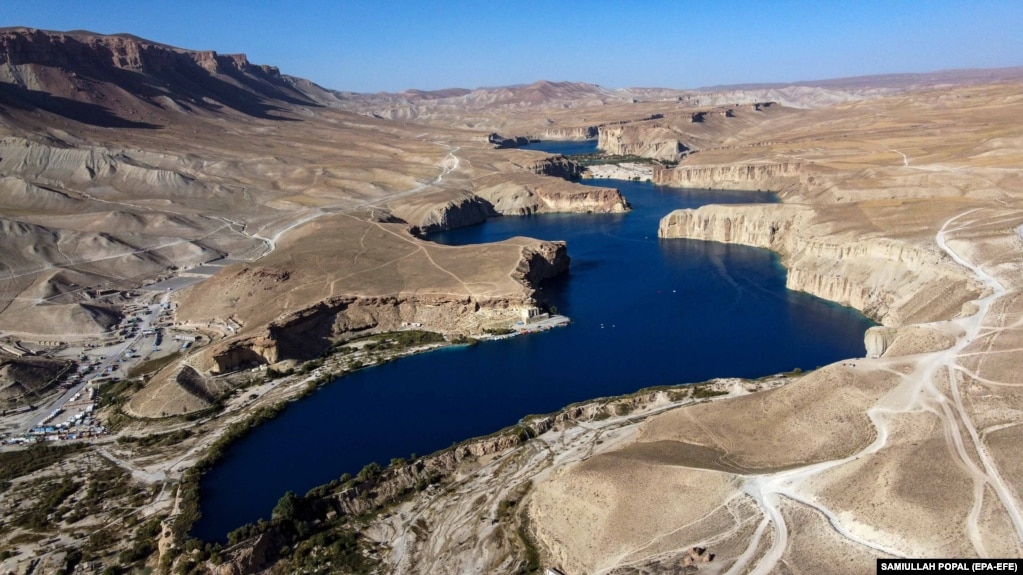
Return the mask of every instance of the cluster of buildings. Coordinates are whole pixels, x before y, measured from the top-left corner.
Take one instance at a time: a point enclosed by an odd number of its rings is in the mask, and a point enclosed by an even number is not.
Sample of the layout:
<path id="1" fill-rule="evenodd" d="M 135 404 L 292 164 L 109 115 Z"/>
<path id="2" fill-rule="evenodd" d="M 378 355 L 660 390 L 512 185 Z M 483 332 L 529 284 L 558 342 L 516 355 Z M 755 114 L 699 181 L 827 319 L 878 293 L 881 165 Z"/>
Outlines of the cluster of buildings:
<path id="1" fill-rule="evenodd" d="M 82 439 L 101 436 L 107 434 L 109 430 L 96 419 L 94 413 L 96 408 L 97 394 L 95 387 L 90 385 L 73 395 L 63 407 L 55 409 L 24 435 L 8 439 L 4 442 L 11 444 L 26 444 L 47 441 L 56 441 Z"/>

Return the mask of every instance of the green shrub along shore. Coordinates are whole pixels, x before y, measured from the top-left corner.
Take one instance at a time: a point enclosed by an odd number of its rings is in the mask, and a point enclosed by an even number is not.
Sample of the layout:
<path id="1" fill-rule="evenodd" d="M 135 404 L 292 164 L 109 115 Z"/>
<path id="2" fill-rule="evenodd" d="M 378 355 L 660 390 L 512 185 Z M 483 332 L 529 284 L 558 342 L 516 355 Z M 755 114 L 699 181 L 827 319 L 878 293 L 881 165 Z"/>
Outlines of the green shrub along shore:
<path id="1" fill-rule="evenodd" d="M 327 497 L 353 488 L 361 494 L 388 477 L 392 470 L 409 465 L 417 459 L 414 454 L 410 460 L 395 458 L 386 470 L 376 463 L 367 464 L 355 477 L 348 474 L 312 490 L 303 497 L 289 491 L 281 497 L 270 519 L 242 526 L 228 534 L 228 543 L 232 546 L 263 534 L 269 534 L 279 540 L 281 552 L 279 559 L 287 559 L 289 567 L 305 573 L 327 573 L 320 565 L 329 564 L 352 573 L 372 573 L 379 563 L 371 557 L 374 544 L 362 538 L 351 525 L 352 519 L 336 513 L 330 520 Z M 179 572 L 192 574 L 206 561 L 221 563 L 224 548 L 221 544 L 202 541 L 189 535 L 191 528 L 200 517 L 199 487 L 202 476 L 222 458 L 231 444 L 249 434 L 253 429 L 283 413 L 289 403 L 305 397 L 323 385 L 341 378 L 345 373 L 329 373 L 316 378 L 291 399 L 260 408 L 242 421 L 234 423 L 208 449 L 202 459 L 186 471 L 178 487 L 180 510 L 172 524 L 172 531 L 179 546 L 162 556 L 163 567 L 170 567 L 178 556 L 186 554 Z M 347 355 L 357 350 L 349 344 L 360 342 L 363 351 L 401 351 L 414 347 L 447 341 L 442 335 L 431 332 L 410 331 L 374 335 L 331 347 L 320 359 L 308 362 L 296 370 L 281 372 L 269 369 L 265 380 L 310 372 L 322 366 L 325 359 L 332 355 Z M 655 391 L 666 390 L 674 401 L 686 398 L 704 400 L 728 393 L 704 383 L 643 389 L 619 397 L 589 400 L 568 407 L 599 401 L 615 404 L 612 408 L 615 415 L 624 416 L 632 411 L 632 406 L 620 401 Z M 163 445 L 172 439 L 190 436 L 189 432 L 173 432 L 140 439 L 124 439 L 124 443 L 137 443 L 141 446 Z M 402 493 L 397 500 L 386 502 L 389 506 L 441 481 L 443 477 L 424 477 L 414 488 Z M 511 426 L 484 437 L 512 434 L 524 443 L 533 437 L 523 426 Z M 476 343 L 470 338 L 456 338 L 449 343 L 457 344 Z M 436 452 L 440 454 L 468 442 L 482 439 L 473 438 Z M 349 370 L 361 368 L 363 361 L 350 361 Z M 383 504 L 375 506 L 364 519 L 376 514 L 383 508 Z M 375 357 L 374 363 L 389 361 L 390 357 Z M 541 416 L 525 416 L 523 421 Z"/>

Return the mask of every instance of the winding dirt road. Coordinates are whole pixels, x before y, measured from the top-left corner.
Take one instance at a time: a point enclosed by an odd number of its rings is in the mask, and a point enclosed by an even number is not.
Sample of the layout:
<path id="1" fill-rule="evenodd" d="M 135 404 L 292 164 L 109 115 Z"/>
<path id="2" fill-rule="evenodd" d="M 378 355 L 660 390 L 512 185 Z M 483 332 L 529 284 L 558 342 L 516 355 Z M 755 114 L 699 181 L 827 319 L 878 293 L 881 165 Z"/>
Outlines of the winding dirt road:
<path id="1" fill-rule="evenodd" d="M 944 351 L 934 352 L 918 363 L 912 372 L 902 375 L 902 382 L 867 412 L 876 432 L 876 439 L 862 451 L 846 458 L 771 474 L 749 476 L 743 489 L 761 508 L 763 518 L 745 553 L 727 570 L 728 574 L 749 573 L 758 575 L 774 572 L 787 548 L 789 531 L 779 505 L 784 498 L 806 506 L 824 515 L 835 532 L 843 538 L 881 554 L 898 557 L 916 556 L 914 551 L 858 534 L 856 526 L 846 525 L 839 513 L 819 502 L 804 489 L 809 481 L 827 471 L 888 448 L 893 431 L 893 422 L 898 415 L 925 412 L 934 413 L 941 419 L 946 440 L 958 466 L 967 471 L 973 483 L 973 502 L 964 530 L 979 557 L 990 556 L 979 524 L 985 493 L 990 487 L 1010 519 L 1018 542 L 1023 542 L 1023 518 L 1018 501 L 998 469 L 964 403 L 956 375 L 966 369 L 959 363 L 965 348 L 991 330 L 986 325 L 992 304 L 1007 294 L 1008 290 L 980 264 L 970 261 L 950 245 L 950 234 L 967 229 L 969 225 L 958 222 L 978 210 L 969 210 L 947 220 L 935 237 L 936 244 L 954 261 L 970 270 L 987 289 L 984 296 L 975 301 L 976 313 L 952 321 L 961 330 L 955 344 Z M 748 564 L 762 543 L 761 539 L 769 527 L 772 534 L 769 548 L 751 568 Z M 942 381 L 950 382 L 944 392 Z"/>

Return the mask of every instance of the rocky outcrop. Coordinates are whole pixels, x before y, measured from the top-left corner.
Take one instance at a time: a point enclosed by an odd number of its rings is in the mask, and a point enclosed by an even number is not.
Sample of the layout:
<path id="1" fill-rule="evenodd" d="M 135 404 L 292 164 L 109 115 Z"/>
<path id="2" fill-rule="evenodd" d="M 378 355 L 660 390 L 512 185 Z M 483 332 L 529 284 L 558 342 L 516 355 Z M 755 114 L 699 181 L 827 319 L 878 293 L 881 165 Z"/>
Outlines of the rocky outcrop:
<path id="1" fill-rule="evenodd" d="M 335 341 L 369 330 L 391 331 L 406 323 L 417 323 L 432 331 L 448 332 L 479 333 L 485 323 L 505 316 L 508 322 L 518 317 L 519 309 L 534 306 L 528 297 L 515 302 L 507 299 L 480 301 L 470 297 L 444 296 L 422 296 L 411 294 L 386 297 L 361 297 L 355 296 L 333 297 L 279 319 L 253 335 L 214 346 L 209 353 L 212 363 L 209 367 L 213 373 L 224 373 L 255 364 L 271 364 L 287 359 L 306 360 L 315 358 Z"/>
<path id="2" fill-rule="evenodd" d="M 678 118 L 693 123 L 701 123 L 710 118 L 730 118 L 735 117 L 733 109 L 723 109 L 725 110 L 693 111 L 677 111 L 664 114 L 665 118 Z"/>
<path id="3" fill-rule="evenodd" d="M 214 373 L 223 373 L 254 364 L 271 364 L 287 359 L 309 360 L 317 357 L 334 342 L 368 330 L 390 331 L 410 323 L 420 324 L 424 329 L 445 333 L 481 333 L 484 328 L 501 323 L 508 325 L 519 319 L 521 310 L 534 307 L 536 294 L 542 281 L 567 271 L 569 260 L 564 242 L 539 242 L 523 246 L 521 259 L 512 276 L 528 289 L 522 296 L 493 298 L 470 296 L 415 294 L 373 297 L 357 296 L 335 296 L 282 317 L 252 335 L 213 346 L 206 352 L 208 369 Z"/>
<path id="4" fill-rule="evenodd" d="M 601 126 L 599 131 L 598 148 L 608 154 L 623 156 L 636 156 L 675 162 L 681 159 L 690 148 L 679 139 L 679 134 L 669 127 L 649 124 L 627 124 L 618 126 Z"/>
<path id="5" fill-rule="evenodd" d="M 278 559 L 281 546 L 283 542 L 276 530 L 272 529 L 261 534 L 252 541 L 243 543 L 227 549 L 223 553 L 224 561 L 216 569 L 217 575 L 249 575 L 259 572 Z"/>
<path id="6" fill-rule="evenodd" d="M 577 163 L 561 155 L 555 155 L 537 161 L 529 167 L 530 171 L 536 174 L 562 178 L 570 181 L 579 179 L 585 168 Z"/>
<path id="7" fill-rule="evenodd" d="M 412 232 L 416 234 L 426 234 L 438 231 L 453 229 L 475 225 L 485 222 L 487 218 L 499 215 L 492 204 L 485 199 L 475 194 L 466 193 L 460 196 L 443 203 L 433 206 L 426 215 L 412 218 L 411 214 L 405 214 L 400 208 L 395 210 L 395 214 L 413 224 Z"/>
<path id="8" fill-rule="evenodd" d="M 145 73 L 180 73 L 189 66 L 197 66 L 211 73 L 224 72 L 228 68 L 244 72 L 258 71 L 262 75 L 280 78 L 277 67 L 251 64 L 243 53 L 222 55 L 214 51 L 192 51 L 174 48 L 129 35 L 102 35 L 79 32 L 52 32 L 33 29 L 13 28 L 0 31 L 0 65 L 12 65 L 35 64 L 73 69 L 85 67 L 98 67 L 111 66 L 122 69 Z"/>
<path id="9" fill-rule="evenodd" d="M 655 184 L 679 187 L 730 187 L 747 188 L 753 185 L 764 188 L 779 189 L 784 183 L 797 182 L 807 173 L 803 164 L 798 162 L 783 162 L 779 163 L 759 163 L 706 166 L 690 165 L 680 165 L 673 168 L 655 166 L 653 180 Z"/>
<path id="10" fill-rule="evenodd" d="M 418 490 L 447 479 L 463 465 L 485 456 L 504 452 L 519 445 L 531 435 L 527 431 L 521 435 L 510 433 L 501 433 L 489 438 L 467 442 L 430 456 L 415 461 L 408 465 L 389 468 L 379 477 L 366 480 L 333 496 L 331 503 L 337 513 L 354 517 L 397 499 L 408 493 Z"/>
<path id="11" fill-rule="evenodd" d="M 529 174 L 529 178 L 482 178 L 478 181 L 476 193 L 489 203 L 498 214 L 515 216 L 542 213 L 624 213 L 630 209 L 628 202 L 616 188 L 600 188 L 550 180 Z"/>
<path id="12" fill-rule="evenodd" d="M 544 242 L 534 246 L 527 246 L 523 248 L 523 257 L 515 271 L 515 277 L 525 285 L 534 286 L 539 286 L 543 281 L 557 276 L 568 271 L 570 260 L 565 242 L 557 241 L 553 242 Z"/>
<path id="13" fill-rule="evenodd" d="M 175 377 L 175 382 L 187 393 L 208 404 L 212 404 L 215 400 L 215 396 L 208 388 L 205 384 L 204 378 L 190 366 L 184 364 Z"/>
<path id="14" fill-rule="evenodd" d="M 212 356 L 214 366 L 210 371 L 215 374 L 224 373 L 243 367 L 277 363 L 279 359 L 275 342 L 266 337 L 256 337 L 245 340 L 232 342 L 225 346 L 218 346 Z"/>
<path id="15" fill-rule="evenodd" d="M 146 117 L 159 111 L 188 112 L 200 109 L 218 114 L 230 109 L 252 116 L 270 117 L 270 112 L 280 110 L 267 102 L 307 105 L 314 102 L 284 78 L 276 67 L 251 64 L 244 54 L 223 55 L 212 51 L 195 51 L 176 48 L 128 35 L 103 35 L 86 32 L 54 32 L 25 28 L 8 28 L 0 31 L 0 83 L 4 84 L 3 100 L 17 108 L 41 109 L 85 123 L 113 127 L 153 128 L 158 124 L 136 121 L 134 117 Z"/>
<path id="16" fill-rule="evenodd" d="M 494 179 L 482 178 L 475 193 L 464 192 L 452 199 L 415 205 L 409 204 L 393 207 L 394 214 L 410 224 L 413 234 L 423 234 L 480 224 L 489 218 L 502 215 L 517 216 L 545 213 L 623 213 L 629 210 L 629 204 L 617 189 L 574 185 L 559 182 L 554 185 L 541 180 L 536 184 L 504 178 Z M 566 175 L 579 168 L 575 163 L 558 164 L 557 158 L 552 158 L 556 161 L 546 165 L 553 175 L 560 169 L 567 169 Z"/>
<path id="17" fill-rule="evenodd" d="M 485 141 L 490 144 L 496 149 L 516 148 L 530 143 L 530 139 L 522 136 L 512 137 L 505 137 L 496 133 L 492 133 L 486 136 Z"/>
<path id="18" fill-rule="evenodd" d="M 561 189 L 554 189 L 544 188 L 537 190 L 536 194 L 543 202 L 546 212 L 604 213 L 623 213 L 629 211 L 630 207 L 626 200 L 617 189 L 611 188 L 589 188 L 582 191 L 568 191 Z"/>
<path id="19" fill-rule="evenodd" d="M 842 215 L 832 214 L 826 222 L 812 208 L 793 205 L 766 204 L 737 206 L 710 205 L 694 210 L 677 210 L 662 219 L 658 233 L 661 238 L 684 238 L 742 244 L 770 249 L 780 254 L 788 272 L 786 282 L 787 287 L 858 309 L 870 317 L 887 325 L 901 325 L 952 317 L 968 302 L 977 298 L 982 289 L 974 279 L 938 249 L 880 237 L 851 237 L 840 232 L 835 222 L 842 222 Z"/>

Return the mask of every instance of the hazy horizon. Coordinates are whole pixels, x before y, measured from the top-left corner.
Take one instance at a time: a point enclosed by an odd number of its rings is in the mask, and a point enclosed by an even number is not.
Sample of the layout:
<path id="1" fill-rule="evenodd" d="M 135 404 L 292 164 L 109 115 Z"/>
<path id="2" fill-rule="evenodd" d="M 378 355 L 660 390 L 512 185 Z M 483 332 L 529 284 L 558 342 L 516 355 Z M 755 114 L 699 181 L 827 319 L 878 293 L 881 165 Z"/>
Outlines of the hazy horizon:
<path id="1" fill-rule="evenodd" d="M 607 88 L 650 87 L 686 89 L 749 84 L 782 84 L 874 75 L 927 73 L 947 70 L 1023 66 L 1023 3 L 1016 0 L 868 2 L 837 6 L 791 1 L 766 5 L 736 1 L 703 4 L 654 1 L 625 6 L 609 2 L 580 2 L 500 4 L 449 2 L 442 8 L 402 3 L 310 1 L 300 6 L 252 6 L 235 0 L 210 4 L 189 0 L 148 6 L 122 0 L 42 1 L 0 4 L 0 27 L 23 26 L 51 30 L 87 30 L 103 34 L 126 33 L 187 49 L 247 54 L 251 62 L 278 66 L 283 73 L 306 78 L 332 90 L 359 92 L 392 92 L 520 85 L 543 80 L 593 83 Z"/>

